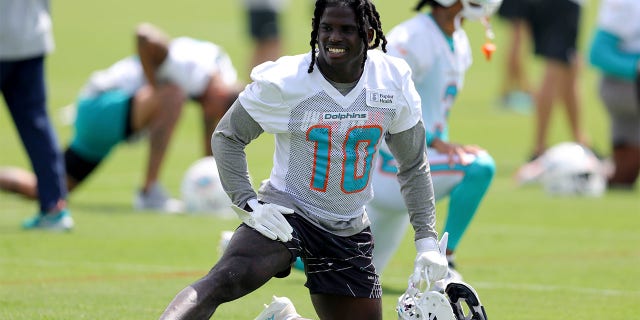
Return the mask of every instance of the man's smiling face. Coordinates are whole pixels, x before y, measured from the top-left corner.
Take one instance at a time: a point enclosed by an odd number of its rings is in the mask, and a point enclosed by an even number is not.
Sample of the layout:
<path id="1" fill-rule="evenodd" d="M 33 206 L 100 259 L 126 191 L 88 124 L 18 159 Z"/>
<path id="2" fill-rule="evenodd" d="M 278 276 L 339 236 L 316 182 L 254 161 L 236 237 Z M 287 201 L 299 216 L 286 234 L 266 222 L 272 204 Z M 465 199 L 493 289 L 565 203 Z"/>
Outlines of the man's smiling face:
<path id="1" fill-rule="evenodd" d="M 337 7 L 327 7 L 324 12 L 319 22 L 318 35 L 318 65 L 325 76 L 334 81 L 339 82 L 352 82 L 358 79 L 362 71 L 361 65 L 366 48 L 358 32 L 355 14 L 352 9 L 348 7 L 339 6 Z"/>

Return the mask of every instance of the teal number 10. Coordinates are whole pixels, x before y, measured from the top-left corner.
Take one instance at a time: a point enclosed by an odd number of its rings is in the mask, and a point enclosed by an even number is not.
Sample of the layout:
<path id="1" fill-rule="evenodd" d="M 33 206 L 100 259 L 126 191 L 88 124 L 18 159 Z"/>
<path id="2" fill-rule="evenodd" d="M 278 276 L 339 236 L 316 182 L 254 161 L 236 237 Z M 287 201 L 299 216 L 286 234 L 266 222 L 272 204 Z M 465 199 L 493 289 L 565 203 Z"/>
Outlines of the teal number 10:
<path id="1" fill-rule="evenodd" d="M 376 147 L 382 136 L 382 128 L 378 126 L 354 126 L 347 130 L 342 149 L 341 190 L 345 193 L 353 193 L 363 190 L 367 185 L 371 171 L 373 157 L 376 151 Z M 326 192 L 330 169 L 331 159 L 332 128 L 328 126 L 319 125 L 311 127 L 307 130 L 307 140 L 314 143 L 314 152 L 313 171 L 310 185 L 312 189 L 322 192 Z"/>

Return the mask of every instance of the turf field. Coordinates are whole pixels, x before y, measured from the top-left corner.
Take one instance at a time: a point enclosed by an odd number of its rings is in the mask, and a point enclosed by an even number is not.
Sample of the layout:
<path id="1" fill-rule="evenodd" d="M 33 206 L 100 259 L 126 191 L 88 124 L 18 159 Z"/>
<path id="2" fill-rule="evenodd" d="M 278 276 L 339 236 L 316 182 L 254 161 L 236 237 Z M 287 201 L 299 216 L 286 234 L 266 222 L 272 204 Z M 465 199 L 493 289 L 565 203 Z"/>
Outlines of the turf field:
<path id="1" fill-rule="evenodd" d="M 487 62 L 479 55 L 484 36 L 478 24 L 467 23 L 476 58 L 456 107 L 452 112 L 452 141 L 481 144 L 491 152 L 499 166 L 496 178 L 458 253 L 459 270 L 481 295 L 490 319 L 635 319 L 640 312 L 640 192 L 611 192 L 599 199 L 551 198 L 538 187 L 516 188 L 511 179 L 514 170 L 527 158 L 532 139 L 533 117 L 500 110 L 496 105 L 507 44 L 506 25 L 495 22 L 498 50 L 493 61 Z M 211 216 L 173 216 L 133 212 L 130 204 L 143 174 L 147 146 L 143 143 L 119 147 L 90 180 L 70 196 L 70 205 L 77 227 L 70 235 L 22 231 L 18 225 L 38 209 L 34 203 L 0 192 L 0 319 L 156 319 L 177 292 L 208 271 L 218 257 L 217 246 L 221 230 L 233 229 L 239 221 L 217 219 Z M 57 51 L 47 60 L 51 115 L 58 131 L 61 145 L 66 145 L 72 130 L 61 121 L 61 108 L 71 102 L 89 74 L 133 52 L 133 27 L 140 21 L 154 22 L 174 36 L 187 35 L 213 41 L 227 48 L 242 78 L 246 79 L 250 44 L 245 35 L 244 17 L 237 1 L 123 1 L 52 1 Z M 295 271 L 289 278 L 274 280 L 250 295 L 219 308 L 215 319 L 253 319 L 273 294 L 290 296 L 300 313 L 311 317 L 315 315 L 300 273 Z M 191 105 L 179 124 L 163 174 L 163 183 L 176 196 L 183 171 L 202 154 L 197 109 Z M 604 112 L 597 96 L 595 71 L 586 64 L 581 76 L 586 125 L 595 146 L 606 154 L 609 146 Z M 383 276 L 385 319 L 395 319 L 395 299 L 404 291 L 415 253 L 409 232 L 403 246 Z M 294 0 L 285 17 L 285 37 L 287 53 L 306 52 L 309 40 L 311 7 L 308 1 Z M 0 109 L 0 165 L 28 166 L 28 161 L 4 105 Z M 272 142 L 266 135 L 248 149 L 252 175 L 257 183 L 268 175 L 271 163 Z M 415 0 L 377 1 L 385 30 L 411 15 Z M 590 0 L 585 9 L 580 48 L 586 48 L 598 2 Z M 562 113 L 556 112 L 551 134 L 552 143 L 569 139 Z M 530 57 L 529 71 L 533 81 L 541 74 L 539 61 Z M 440 227 L 445 216 L 447 202 L 438 203 Z"/>

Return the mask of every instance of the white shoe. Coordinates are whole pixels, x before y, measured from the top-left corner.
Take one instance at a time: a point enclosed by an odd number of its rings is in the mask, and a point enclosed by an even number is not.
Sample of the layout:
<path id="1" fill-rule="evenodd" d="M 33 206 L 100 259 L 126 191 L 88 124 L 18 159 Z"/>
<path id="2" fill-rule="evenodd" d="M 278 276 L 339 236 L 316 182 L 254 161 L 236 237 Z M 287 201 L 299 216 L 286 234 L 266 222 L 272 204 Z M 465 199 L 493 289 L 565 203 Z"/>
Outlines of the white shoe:
<path id="1" fill-rule="evenodd" d="M 265 305 L 265 309 L 254 319 L 257 320 L 290 320 L 295 319 L 301 317 L 297 312 L 291 300 L 286 297 L 279 297 L 273 296 L 273 300 L 269 305 Z"/>
<path id="2" fill-rule="evenodd" d="M 134 201 L 134 208 L 137 210 L 146 210 L 159 211 L 167 213 L 180 213 L 184 211 L 184 206 L 181 200 L 168 197 L 168 194 L 160 184 L 154 183 L 146 193 L 139 191 L 136 194 Z"/>

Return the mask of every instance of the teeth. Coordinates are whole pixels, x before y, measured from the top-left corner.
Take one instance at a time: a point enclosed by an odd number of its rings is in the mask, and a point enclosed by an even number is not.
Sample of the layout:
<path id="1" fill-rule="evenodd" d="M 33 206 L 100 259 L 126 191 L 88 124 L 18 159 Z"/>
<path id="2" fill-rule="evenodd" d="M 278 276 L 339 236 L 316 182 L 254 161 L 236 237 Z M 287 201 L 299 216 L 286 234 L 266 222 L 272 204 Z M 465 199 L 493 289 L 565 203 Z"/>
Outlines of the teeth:
<path id="1" fill-rule="evenodd" d="M 344 53 L 346 50 L 345 49 L 333 48 L 328 48 L 328 51 L 331 53 Z"/>

